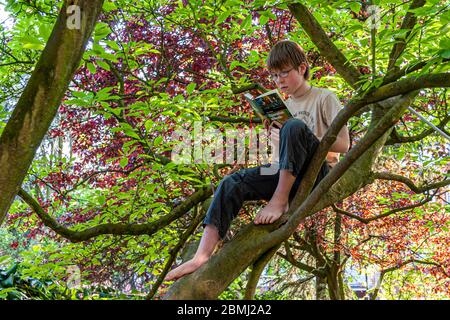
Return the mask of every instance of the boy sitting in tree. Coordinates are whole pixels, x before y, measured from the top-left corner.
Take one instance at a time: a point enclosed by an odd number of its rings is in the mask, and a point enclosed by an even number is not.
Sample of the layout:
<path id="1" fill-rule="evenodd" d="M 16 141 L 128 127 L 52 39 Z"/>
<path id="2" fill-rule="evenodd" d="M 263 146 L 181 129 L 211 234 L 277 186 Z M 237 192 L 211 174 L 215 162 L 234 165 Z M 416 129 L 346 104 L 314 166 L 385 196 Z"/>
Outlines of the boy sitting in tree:
<path id="1" fill-rule="evenodd" d="M 318 146 L 321 139 L 342 107 L 335 94 L 326 89 L 313 87 L 308 83 L 309 75 L 309 66 L 304 51 L 297 43 L 290 41 L 280 41 L 270 51 L 267 61 L 267 67 L 278 88 L 289 96 L 286 103 L 293 117 L 282 124 L 276 121 L 271 122 L 272 141 L 279 144 L 279 152 L 272 160 L 271 168 L 273 172 L 268 175 L 268 165 L 244 169 L 227 176 L 220 182 L 203 223 L 205 228 L 197 252 L 193 258 L 169 272 L 165 280 L 175 280 L 196 270 L 207 261 L 212 254 L 219 240 L 224 238 L 232 220 L 236 217 L 245 201 L 256 200 L 269 200 L 268 204 L 258 212 L 254 220 L 254 224 L 271 224 L 289 209 L 289 201 L 293 199 L 310 161 Z M 314 186 L 315 187 L 338 161 L 338 153 L 346 153 L 349 148 L 349 137 L 348 130 L 345 125 L 341 130 L 327 157 L 327 161 L 323 164 Z"/>

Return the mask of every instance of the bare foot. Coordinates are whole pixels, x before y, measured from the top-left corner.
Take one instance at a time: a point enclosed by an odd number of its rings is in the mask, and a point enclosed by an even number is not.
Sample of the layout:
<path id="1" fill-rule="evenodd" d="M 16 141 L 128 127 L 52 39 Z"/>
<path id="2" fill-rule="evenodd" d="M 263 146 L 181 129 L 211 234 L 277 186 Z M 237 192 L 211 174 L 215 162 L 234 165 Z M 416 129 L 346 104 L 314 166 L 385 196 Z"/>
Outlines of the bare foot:
<path id="1" fill-rule="evenodd" d="M 178 279 L 188 274 L 192 273 L 202 266 L 207 260 L 193 259 L 191 259 L 172 270 L 167 274 L 164 280 L 165 281 L 173 281 Z"/>
<path id="2" fill-rule="evenodd" d="M 276 221 L 283 213 L 287 212 L 289 208 L 289 204 L 284 202 L 273 201 L 271 200 L 264 208 L 259 211 L 254 220 L 255 225 L 256 224 L 270 224 Z"/>

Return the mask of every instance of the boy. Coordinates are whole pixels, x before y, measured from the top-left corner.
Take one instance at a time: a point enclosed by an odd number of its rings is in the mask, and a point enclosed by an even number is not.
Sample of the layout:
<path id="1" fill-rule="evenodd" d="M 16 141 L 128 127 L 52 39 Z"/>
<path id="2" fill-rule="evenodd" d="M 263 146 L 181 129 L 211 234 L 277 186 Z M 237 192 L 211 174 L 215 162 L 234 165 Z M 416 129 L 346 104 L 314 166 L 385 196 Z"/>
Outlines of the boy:
<path id="1" fill-rule="evenodd" d="M 267 166 L 244 169 L 227 176 L 222 180 L 217 189 L 204 221 L 204 232 L 194 258 L 179 266 L 167 274 L 165 281 L 175 280 L 196 270 L 208 260 L 220 239 L 224 238 L 233 218 L 237 215 L 244 201 L 255 200 L 269 200 L 268 204 L 257 213 L 254 224 L 271 224 L 289 209 L 289 201 L 293 199 L 310 160 L 323 136 L 341 107 L 340 102 L 333 93 L 327 90 L 313 87 L 308 83 L 309 75 L 309 66 L 302 48 L 293 41 L 280 41 L 270 51 L 267 61 L 267 66 L 278 88 L 290 96 L 286 103 L 294 119 L 287 120 L 284 124 L 274 121 L 271 125 L 277 128 L 271 129 L 272 141 L 279 145 L 279 154 L 272 161 L 272 165 L 276 168 L 275 174 L 267 173 Z M 315 187 L 320 181 L 338 161 L 338 153 L 347 153 L 349 146 L 349 137 L 348 130 L 345 126 L 338 135 L 316 180 Z"/>

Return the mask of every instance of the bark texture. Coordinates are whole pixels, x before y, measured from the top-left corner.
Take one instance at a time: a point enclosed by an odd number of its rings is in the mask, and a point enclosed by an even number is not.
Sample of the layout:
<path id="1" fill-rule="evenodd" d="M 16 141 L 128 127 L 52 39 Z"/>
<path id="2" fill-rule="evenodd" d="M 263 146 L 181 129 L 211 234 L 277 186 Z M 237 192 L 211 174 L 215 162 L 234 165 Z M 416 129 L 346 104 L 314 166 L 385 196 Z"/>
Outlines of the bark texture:
<path id="1" fill-rule="evenodd" d="M 56 114 L 61 101 L 74 74 L 79 64 L 87 42 L 94 28 L 97 19 L 101 11 L 104 0 L 73 0 L 64 2 L 51 35 L 34 70 L 32 75 L 9 120 L 0 138 L 0 224 L 2 223 L 12 203 L 20 188 L 35 155 L 36 151 Z M 73 12 L 66 13 L 69 5 L 80 6 L 80 29 L 68 29 L 68 19 L 74 19 Z"/>

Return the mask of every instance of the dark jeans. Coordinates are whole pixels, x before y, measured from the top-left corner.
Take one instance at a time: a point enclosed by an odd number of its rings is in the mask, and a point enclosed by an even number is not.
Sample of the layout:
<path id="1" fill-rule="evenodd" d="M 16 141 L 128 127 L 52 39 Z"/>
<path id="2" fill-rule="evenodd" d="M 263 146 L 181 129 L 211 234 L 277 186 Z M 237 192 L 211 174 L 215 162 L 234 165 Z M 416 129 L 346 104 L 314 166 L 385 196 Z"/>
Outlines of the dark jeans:
<path id="1" fill-rule="evenodd" d="M 212 224 L 217 227 L 221 240 L 225 237 L 232 221 L 237 215 L 245 201 L 258 200 L 270 200 L 277 186 L 279 178 L 279 170 L 284 169 L 289 170 L 296 178 L 293 186 L 290 192 L 289 201 L 292 200 L 296 193 L 310 161 L 319 144 L 319 141 L 302 120 L 296 119 L 289 119 L 283 126 L 280 131 L 279 168 L 270 172 L 270 164 L 241 170 L 225 177 L 220 183 L 214 195 L 213 199 L 202 225 Z M 329 171 L 328 165 L 325 161 L 313 187 L 315 187 Z"/>

